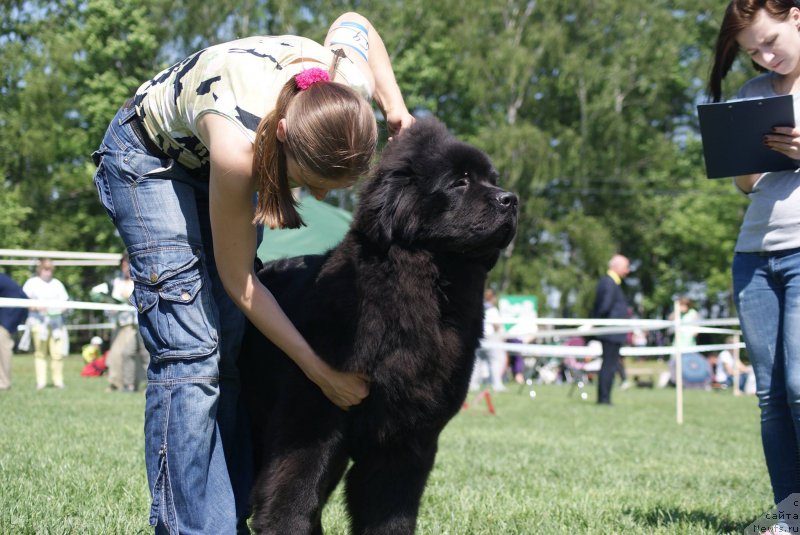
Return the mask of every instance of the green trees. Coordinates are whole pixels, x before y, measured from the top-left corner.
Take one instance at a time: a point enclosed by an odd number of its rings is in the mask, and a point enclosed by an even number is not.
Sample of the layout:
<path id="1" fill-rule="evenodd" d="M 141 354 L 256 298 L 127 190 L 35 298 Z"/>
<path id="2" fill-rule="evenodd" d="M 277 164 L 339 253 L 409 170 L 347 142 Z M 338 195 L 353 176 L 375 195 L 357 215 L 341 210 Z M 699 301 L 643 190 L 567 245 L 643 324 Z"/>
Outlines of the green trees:
<path id="1" fill-rule="evenodd" d="M 418 114 L 431 113 L 444 120 L 457 135 L 484 148 L 493 158 L 504 185 L 521 195 L 520 229 L 511 252 L 492 273 L 493 283 L 505 291 L 560 297 L 557 306 L 543 314 L 586 315 L 595 282 L 613 251 L 628 255 L 637 269 L 631 279 L 645 314 L 657 313 L 674 295 L 695 287 L 705 290 L 709 303 L 727 301 L 730 257 L 745 202 L 728 181 L 707 181 L 697 136 L 694 105 L 701 99 L 722 4 L 708 0 L 680 1 L 607 0 L 556 2 L 462 0 L 353 2 L 243 0 L 160 2 L 156 0 L 32 0 L 5 2 L 0 8 L 0 174 L 0 234 L 3 247 L 120 251 L 121 244 L 95 197 L 90 156 L 116 108 L 149 76 L 191 51 L 214 42 L 256 33 L 297 33 L 321 40 L 330 21 L 341 12 L 355 8 L 373 21 L 384 38 L 409 107 Z M 747 75 L 741 67 L 733 76 L 729 93 Z M 75 274 L 76 280 L 97 275 Z"/>
<path id="2" fill-rule="evenodd" d="M 83 2 L 61 0 L 57 2 L 28 1 L 3 5 L 0 10 L 4 24 L 0 33 L 0 59 L 5 75 L 0 84 L 0 168 L 3 173 L 2 204 L 11 205 L 8 212 L 20 215 L 9 222 L 0 217 L 0 233 L 3 237 L 3 247 L 91 251 L 122 250 L 115 231 L 97 200 L 92 178 L 91 152 L 98 146 L 106 126 L 116 109 L 153 70 L 162 37 L 148 21 L 146 2 L 95 0 Z M 102 276 L 93 269 L 70 269 L 59 270 L 72 294 L 79 297 Z"/>
<path id="3" fill-rule="evenodd" d="M 745 199 L 737 195 L 728 181 L 707 181 L 695 125 L 695 103 L 701 98 L 721 8 L 718 2 L 577 1 L 568 3 L 513 1 L 494 3 L 466 0 L 440 3 L 427 9 L 427 16 L 445 29 L 434 42 L 412 35 L 407 41 L 416 41 L 413 57 L 431 57 L 450 50 L 451 59 L 440 58 L 439 98 L 430 108 L 456 131 L 489 151 L 501 173 L 503 184 L 519 193 L 522 200 L 521 224 L 511 257 L 492 274 L 498 287 L 515 291 L 561 295 L 555 315 L 586 315 L 597 279 L 613 252 L 620 251 L 633 259 L 637 270 L 631 280 L 640 294 L 643 312 L 651 314 L 668 305 L 673 294 L 704 287 L 710 302 L 727 299 L 717 294 L 729 288 L 728 266 Z M 401 61 L 399 79 L 415 84 L 415 69 Z M 418 50 L 427 41 L 429 50 Z"/>

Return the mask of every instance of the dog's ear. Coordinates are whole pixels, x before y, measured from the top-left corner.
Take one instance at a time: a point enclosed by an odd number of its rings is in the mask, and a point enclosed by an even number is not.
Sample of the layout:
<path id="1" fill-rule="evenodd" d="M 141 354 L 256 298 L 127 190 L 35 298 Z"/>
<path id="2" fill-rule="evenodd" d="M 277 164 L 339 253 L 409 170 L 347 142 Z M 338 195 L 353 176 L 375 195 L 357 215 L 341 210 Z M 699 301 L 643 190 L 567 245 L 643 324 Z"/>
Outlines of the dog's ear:
<path id="1" fill-rule="evenodd" d="M 353 228 L 365 235 L 371 243 L 387 249 L 392 242 L 415 231 L 416 227 L 414 209 L 418 199 L 418 190 L 414 185 L 410 175 L 403 170 L 393 170 L 382 173 L 375 173 L 372 178 L 365 183 L 361 190 L 358 207 L 354 215 Z"/>
<path id="2" fill-rule="evenodd" d="M 369 241 L 375 244 L 388 246 L 391 240 L 393 216 L 396 208 L 393 201 L 401 194 L 401 189 L 391 187 L 392 182 L 388 180 L 376 170 L 367 182 L 366 181 L 360 191 L 359 202 L 353 221 L 354 228 L 366 236 Z"/>
<path id="3" fill-rule="evenodd" d="M 410 177 L 424 175 L 426 170 L 417 168 L 425 162 L 440 160 L 443 147 L 452 137 L 444 124 L 434 117 L 427 117 L 418 120 L 408 129 L 388 143 L 382 154 L 378 169 L 378 174 L 387 174 Z"/>
<path id="4" fill-rule="evenodd" d="M 381 155 L 381 159 L 370 179 L 365 182 L 360 195 L 359 206 L 354 218 L 355 227 L 364 234 L 374 243 L 388 247 L 391 242 L 404 236 L 413 236 L 418 224 L 414 211 L 418 193 L 416 189 L 410 190 L 420 178 L 426 178 L 431 171 L 433 163 L 442 160 L 442 151 L 447 141 L 452 138 L 444 124 L 432 117 L 418 120 L 407 130 L 389 142 Z"/>
<path id="5" fill-rule="evenodd" d="M 439 121 L 431 117 L 418 120 L 408 129 L 400 135 L 393 138 L 382 152 L 380 162 L 362 188 L 358 208 L 354 217 L 354 227 L 367 236 L 371 242 L 388 247 L 395 235 L 397 225 L 403 225 L 406 231 L 410 221 L 398 221 L 402 214 L 408 212 L 408 204 L 416 196 L 404 190 L 413 184 L 414 180 L 425 173 L 425 161 L 436 160 L 436 155 L 441 149 L 442 139 L 449 136 L 446 127 Z"/>

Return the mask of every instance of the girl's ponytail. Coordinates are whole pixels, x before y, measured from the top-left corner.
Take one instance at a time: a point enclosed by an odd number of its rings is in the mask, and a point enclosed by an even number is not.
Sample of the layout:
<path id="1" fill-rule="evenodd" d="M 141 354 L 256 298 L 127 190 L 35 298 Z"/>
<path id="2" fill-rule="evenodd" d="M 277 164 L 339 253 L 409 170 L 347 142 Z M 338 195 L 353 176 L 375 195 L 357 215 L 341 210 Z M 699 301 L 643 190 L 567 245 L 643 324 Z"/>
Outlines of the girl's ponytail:
<path id="1" fill-rule="evenodd" d="M 297 203 L 292 194 L 288 181 L 285 147 L 277 138 L 277 128 L 279 120 L 284 117 L 293 97 L 299 91 L 293 78 L 285 84 L 280 93 L 274 110 L 260 121 L 255 135 L 253 165 L 253 175 L 258 181 L 258 200 L 254 220 L 255 224 L 263 224 L 271 228 L 298 228 L 304 224 L 297 211 Z"/>

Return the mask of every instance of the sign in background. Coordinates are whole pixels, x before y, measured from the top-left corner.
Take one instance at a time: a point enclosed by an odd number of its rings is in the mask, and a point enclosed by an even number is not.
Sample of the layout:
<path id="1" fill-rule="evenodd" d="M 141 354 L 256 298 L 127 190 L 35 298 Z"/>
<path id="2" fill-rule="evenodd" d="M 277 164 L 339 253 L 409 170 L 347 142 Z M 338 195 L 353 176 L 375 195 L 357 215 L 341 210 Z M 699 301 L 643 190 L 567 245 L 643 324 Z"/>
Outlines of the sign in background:
<path id="1" fill-rule="evenodd" d="M 537 329 L 536 320 L 538 316 L 538 300 L 536 295 L 501 295 L 498 300 L 498 307 L 501 317 L 505 320 L 513 319 L 515 322 L 504 323 L 504 328 L 508 334 L 517 334 L 522 335 L 535 333 Z"/>

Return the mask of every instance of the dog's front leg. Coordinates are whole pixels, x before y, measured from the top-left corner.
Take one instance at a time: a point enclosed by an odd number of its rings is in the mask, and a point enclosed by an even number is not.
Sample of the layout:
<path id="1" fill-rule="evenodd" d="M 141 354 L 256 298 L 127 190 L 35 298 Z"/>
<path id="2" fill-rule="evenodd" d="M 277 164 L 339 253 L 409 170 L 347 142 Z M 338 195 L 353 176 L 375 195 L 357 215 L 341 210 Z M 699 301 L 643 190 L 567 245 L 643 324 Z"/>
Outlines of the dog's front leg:
<path id="1" fill-rule="evenodd" d="M 436 441 L 428 441 L 423 445 L 413 439 L 405 438 L 408 442 L 391 448 L 376 446 L 371 450 L 360 447 L 362 453 L 358 455 L 346 476 L 346 496 L 354 535 L 409 535 L 414 533 L 419 506 L 428 476 L 433 466 L 436 450 Z"/>
<path id="2" fill-rule="evenodd" d="M 313 437 L 305 433 L 301 440 L 286 441 L 286 437 L 274 437 L 270 444 L 268 457 L 264 461 L 256 477 L 251 498 L 252 514 L 251 527 L 255 534 L 274 535 L 316 535 L 322 533 L 321 520 L 322 510 L 329 496 L 342 476 L 348 461 L 342 434 L 336 429 L 323 436 L 315 432 Z"/>

